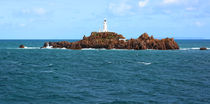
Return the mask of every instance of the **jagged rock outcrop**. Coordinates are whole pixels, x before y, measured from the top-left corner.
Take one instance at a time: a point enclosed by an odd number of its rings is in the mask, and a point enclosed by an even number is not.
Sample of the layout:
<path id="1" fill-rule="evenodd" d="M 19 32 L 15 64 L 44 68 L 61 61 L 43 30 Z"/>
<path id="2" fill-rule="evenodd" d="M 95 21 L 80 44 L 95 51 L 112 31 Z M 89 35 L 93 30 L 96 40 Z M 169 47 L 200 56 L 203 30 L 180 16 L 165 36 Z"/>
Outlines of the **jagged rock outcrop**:
<path id="1" fill-rule="evenodd" d="M 207 50 L 207 48 L 206 47 L 202 47 L 202 48 L 199 49 L 201 50 Z"/>
<path id="2" fill-rule="evenodd" d="M 59 42 L 49 42 L 49 45 L 54 47 L 52 48 L 62 48 L 73 49 L 92 48 L 97 48 L 116 49 L 128 49 L 143 50 L 147 49 L 164 50 L 172 50 L 179 49 L 179 47 L 177 43 L 175 42 L 173 38 L 168 38 L 160 40 L 156 39 L 155 40 L 153 36 L 150 37 L 147 33 L 142 34 L 139 38 L 136 39 L 124 40 L 126 38 L 119 34 L 112 32 L 92 32 L 90 36 L 88 37 L 84 36 L 82 40 L 75 42 L 69 42 L 65 41 Z M 45 43 L 43 47 L 46 47 L 47 43 Z"/>
<path id="3" fill-rule="evenodd" d="M 24 45 L 20 45 L 19 48 L 25 48 L 25 46 Z"/>

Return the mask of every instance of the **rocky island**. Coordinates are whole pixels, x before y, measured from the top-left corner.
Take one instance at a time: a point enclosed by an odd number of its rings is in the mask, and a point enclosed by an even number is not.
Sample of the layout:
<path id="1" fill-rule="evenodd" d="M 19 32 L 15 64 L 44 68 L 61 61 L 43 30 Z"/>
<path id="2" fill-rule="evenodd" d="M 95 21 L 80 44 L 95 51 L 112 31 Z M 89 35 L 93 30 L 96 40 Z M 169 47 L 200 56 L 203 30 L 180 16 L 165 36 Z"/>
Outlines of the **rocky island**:
<path id="1" fill-rule="evenodd" d="M 46 42 L 43 47 L 44 48 L 50 46 L 53 48 L 59 48 L 74 49 L 74 50 L 86 48 L 94 48 L 98 49 L 102 48 L 109 49 L 125 49 L 144 50 L 149 49 L 160 50 L 175 50 L 179 49 L 179 47 L 177 43 L 175 42 L 173 38 L 167 38 L 159 40 L 160 39 L 156 39 L 152 36 L 150 36 L 146 33 L 144 33 L 136 39 L 132 39 L 126 40 L 125 37 L 120 34 L 118 34 L 114 32 L 92 32 L 90 36 L 88 37 L 84 36 L 82 40 L 74 42 L 63 41 L 59 42 Z"/>
<path id="2" fill-rule="evenodd" d="M 162 50 L 174 50 L 179 49 L 179 47 L 177 43 L 175 42 L 173 38 L 168 38 L 160 40 L 154 38 L 153 36 L 149 37 L 150 36 L 146 33 L 143 34 L 136 39 L 134 39 L 126 40 L 125 37 L 120 34 L 118 34 L 114 32 L 109 32 L 108 30 L 107 21 L 108 20 L 104 19 L 103 27 L 103 31 L 102 32 L 100 28 L 99 31 L 100 32 L 92 32 L 90 36 L 88 37 L 84 36 L 82 40 L 75 42 L 61 41 L 63 42 L 46 42 L 43 47 L 44 48 L 58 48 L 75 49 L 92 48 L 101 49 L 99 48 L 112 49 L 128 49 L 143 50 L 147 49 Z"/>
<path id="3" fill-rule="evenodd" d="M 24 45 L 20 45 L 19 48 L 25 48 L 25 46 Z"/>

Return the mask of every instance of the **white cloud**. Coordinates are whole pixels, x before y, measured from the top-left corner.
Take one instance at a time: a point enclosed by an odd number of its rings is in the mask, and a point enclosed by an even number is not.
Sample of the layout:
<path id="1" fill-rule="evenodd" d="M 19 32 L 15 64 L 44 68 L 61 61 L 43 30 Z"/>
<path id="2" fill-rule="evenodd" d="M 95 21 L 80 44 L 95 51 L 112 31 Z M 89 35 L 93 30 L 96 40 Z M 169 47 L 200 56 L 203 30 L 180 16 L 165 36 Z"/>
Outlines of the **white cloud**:
<path id="1" fill-rule="evenodd" d="M 139 1 L 139 7 L 144 7 L 148 4 L 149 0 L 143 0 Z"/>
<path id="2" fill-rule="evenodd" d="M 175 4 L 180 2 L 180 0 L 163 0 L 163 4 Z"/>
<path id="3" fill-rule="evenodd" d="M 187 5 L 198 4 L 199 2 L 199 0 L 162 0 L 162 2 L 161 3 L 166 5 L 167 4 L 178 4 Z"/>
<path id="4" fill-rule="evenodd" d="M 133 7 L 131 6 L 124 1 L 118 4 L 112 3 L 109 4 L 109 10 L 110 10 L 115 14 L 122 15 L 128 13 L 126 12 L 130 12 L 128 11 Z"/>

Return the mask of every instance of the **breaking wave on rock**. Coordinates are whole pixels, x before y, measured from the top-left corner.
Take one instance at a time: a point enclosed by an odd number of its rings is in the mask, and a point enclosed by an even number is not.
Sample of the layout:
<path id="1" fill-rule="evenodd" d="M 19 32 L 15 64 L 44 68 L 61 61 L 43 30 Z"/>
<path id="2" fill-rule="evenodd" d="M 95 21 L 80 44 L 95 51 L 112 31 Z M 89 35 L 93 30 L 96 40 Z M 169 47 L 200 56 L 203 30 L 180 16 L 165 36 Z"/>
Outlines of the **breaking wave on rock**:
<path id="1" fill-rule="evenodd" d="M 53 47 L 47 48 L 35 47 L 26 47 L 21 49 L 67 49 L 65 48 L 51 48 Z"/>
<path id="2" fill-rule="evenodd" d="M 80 50 L 106 50 L 108 49 L 102 48 L 99 49 L 95 48 L 84 48 Z"/>
<path id="3" fill-rule="evenodd" d="M 180 48 L 180 50 L 200 50 L 200 48 L 198 47 L 194 47 L 190 48 Z M 210 48 L 206 48 L 209 50 Z"/>
<path id="4" fill-rule="evenodd" d="M 40 49 L 40 47 L 25 47 L 22 49 Z"/>

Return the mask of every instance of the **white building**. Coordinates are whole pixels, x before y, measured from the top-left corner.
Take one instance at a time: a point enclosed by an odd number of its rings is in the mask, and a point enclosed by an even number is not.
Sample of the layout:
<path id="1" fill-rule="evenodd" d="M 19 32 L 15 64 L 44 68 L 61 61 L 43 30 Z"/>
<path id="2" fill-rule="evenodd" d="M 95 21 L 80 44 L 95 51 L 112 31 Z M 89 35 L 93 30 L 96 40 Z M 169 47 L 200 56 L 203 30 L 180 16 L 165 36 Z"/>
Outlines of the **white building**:
<path id="1" fill-rule="evenodd" d="M 106 17 L 104 20 L 103 27 L 103 31 L 102 32 L 108 32 L 108 29 Z M 100 27 L 99 32 L 101 32 L 101 29 Z"/>

